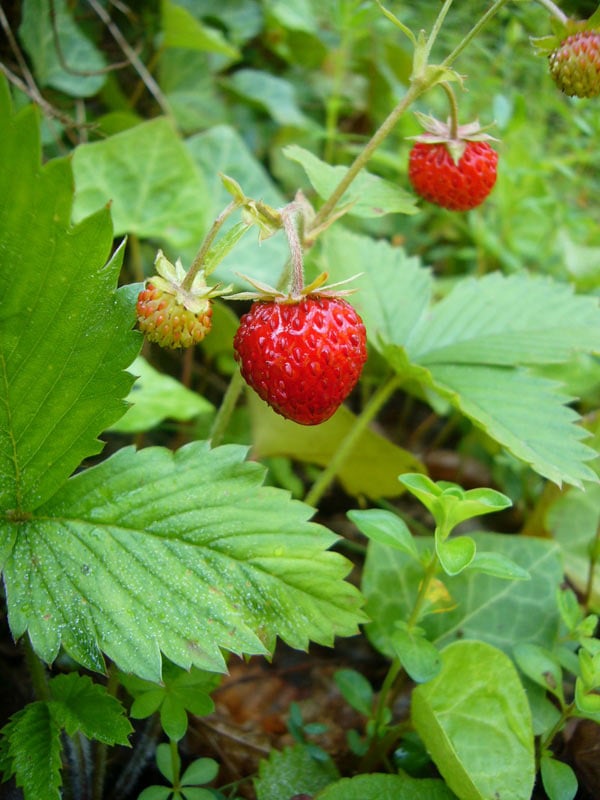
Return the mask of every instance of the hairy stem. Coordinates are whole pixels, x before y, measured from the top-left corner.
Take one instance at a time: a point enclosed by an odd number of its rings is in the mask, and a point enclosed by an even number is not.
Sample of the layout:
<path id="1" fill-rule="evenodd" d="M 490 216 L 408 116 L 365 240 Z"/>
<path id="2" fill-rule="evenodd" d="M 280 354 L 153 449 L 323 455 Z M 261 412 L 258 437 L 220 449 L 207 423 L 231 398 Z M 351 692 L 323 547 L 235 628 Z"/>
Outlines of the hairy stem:
<path id="1" fill-rule="evenodd" d="M 402 383 L 402 376 L 394 374 L 376 390 L 360 415 L 343 440 L 329 463 L 305 497 L 305 502 L 315 507 L 339 471 L 343 463 L 357 444 L 359 439 L 369 424 L 376 416 L 386 402 Z"/>
<path id="2" fill-rule="evenodd" d="M 231 202 L 215 219 L 191 265 L 182 284 L 182 288 L 189 291 L 198 272 L 202 267 L 206 256 L 218 233 L 227 219 L 240 205 L 240 201 L 236 199 Z"/>
<path id="3" fill-rule="evenodd" d="M 328 219 L 345 192 L 363 168 L 367 164 L 374 152 L 391 132 L 403 114 L 420 94 L 424 91 L 424 87 L 414 84 L 409 87 L 405 96 L 384 121 L 350 166 L 336 187 L 315 216 L 310 227 L 307 231 L 307 237 Z"/>
<path id="4" fill-rule="evenodd" d="M 452 88 L 448 82 L 442 82 L 440 85 L 444 90 L 449 101 L 450 111 L 450 136 L 453 140 L 458 138 L 458 106 L 454 92 Z"/>
<path id="5" fill-rule="evenodd" d="M 296 215 L 297 207 L 295 203 L 291 203 L 281 211 L 281 218 L 289 246 L 292 272 L 291 279 L 290 293 L 293 298 L 300 298 L 304 287 L 304 273 L 302 248 L 296 223 Z"/>

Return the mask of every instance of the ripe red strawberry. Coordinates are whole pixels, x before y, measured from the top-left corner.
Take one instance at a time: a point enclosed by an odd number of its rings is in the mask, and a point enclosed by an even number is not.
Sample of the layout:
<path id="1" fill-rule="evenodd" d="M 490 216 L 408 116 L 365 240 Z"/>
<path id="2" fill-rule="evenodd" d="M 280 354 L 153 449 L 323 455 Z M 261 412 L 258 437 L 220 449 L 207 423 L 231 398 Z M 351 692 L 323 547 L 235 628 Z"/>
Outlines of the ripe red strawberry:
<path id="1" fill-rule="evenodd" d="M 348 302 L 339 297 L 314 294 L 308 294 L 295 301 L 257 300 L 242 318 L 234 339 L 234 354 L 246 382 L 277 412 L 286 418 L 305 425 L 319 424 L 331 417 L 357 383 L 367 357 L 365 328 L 358 314 Z"/>
<path id="2" fill-rule="evenodd" d="M 188 348 L 202 341 L 211 329 L 212 319 L 211 298 L 227 292 L 231 287 L 223 290 L 213 286 L 207 286 L 203 271 L 197 273 L 190 288 L 184 288 L 186 273 L 179 260 L 173 266 L 159 250 L 155 263 L 157 274 L 150 278 L 145 287 L 139 294 L 136 306 L 138 325 L 147 339 L 167 348 Z"/>
<path id="3" fill-rule="evenodd" d="M 600 31 L 594 30 L 582 30 L 568 36 L 554 49 L 548 54 L 550 73 L 558 87 L 568 96 L 587 97 L 593 97 L 600 94 Z"/>
<path id="4" fill-rule="evenodd" d="M 408 176 L 414 190 L 427 201 L 453 211 L 467 211 L 481 204 L 491 191 L 496 181 L 498 155 L 485 140 L 493 138 L 484 133 L 477 122 L 457 127 L 453 132 L 450 122 L 444 123 L 423 114 L 417 114 L 418 119 L 425 128 L 425 133 L 415 137 L 416 142 L 410 150 Z"/>

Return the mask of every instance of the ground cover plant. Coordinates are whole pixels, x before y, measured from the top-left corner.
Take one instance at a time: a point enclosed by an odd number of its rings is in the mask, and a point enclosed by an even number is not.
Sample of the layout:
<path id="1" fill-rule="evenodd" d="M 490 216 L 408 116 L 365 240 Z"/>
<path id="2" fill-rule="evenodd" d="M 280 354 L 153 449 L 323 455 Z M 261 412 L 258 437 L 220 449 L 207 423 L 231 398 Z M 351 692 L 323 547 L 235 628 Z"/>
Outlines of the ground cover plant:
<path id="1" fill-rule="evenodd" d="M 600 793 L 599 531 L 600 251 L 597 156 L 600 137 L 600 10 L 595 4 L 497 0 L 487 3 L 234 0 L 129 4 L 83 0 L 25 0 L 0 7 L 0 533 L 2 596 L 1 791 L 9 798 L 248 800 L 510 800 L 594 798 Z"/>

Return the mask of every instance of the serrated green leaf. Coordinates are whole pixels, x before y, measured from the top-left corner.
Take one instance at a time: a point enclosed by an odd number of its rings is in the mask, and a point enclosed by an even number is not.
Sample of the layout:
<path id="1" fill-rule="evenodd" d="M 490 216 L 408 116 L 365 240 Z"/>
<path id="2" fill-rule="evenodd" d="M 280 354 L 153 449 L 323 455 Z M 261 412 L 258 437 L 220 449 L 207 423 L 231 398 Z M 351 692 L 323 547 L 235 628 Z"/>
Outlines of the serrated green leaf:
<path id="1" fill-rule="evenodd" d="M 237 48 L 230 44 L 219 30 L 208 27 L 195 18 L 188 10 L 168 0 L 162 0 L 161 8 L 163 41 L 162 45 L 167 48 L 172 47 L 218 53 L 232 59 L 237 59 L 240 54 Z"/>
<path id="2" fill-rule="evenodd" d="M 16 638 L 28 630 L 36 652 L 49 663 L 55 658 L 61 643 L 81 663 L 97 670 L 101 666 L 100 648 L 123 670 L 151 680 L 160 680 L 161 652 L 185 669 L 193 665 L 216 672 L 226 669 L 221 650 L 262 654 L 273 648 L 277 635 L 295 648 L 305 648 L 310 640 L 330 645 L 336 635 L 352 635 L 364 617 L 358 608 L 362 600 L 358 591 L 343 579 L 351 564 L 338 554 L 326 550 L 336 538 L 323 527 L 307 521 L 313 509 L 289 499 L 287 492 L 263 486 L 264 467 L 244 460 L 246 448 L 230 445 L 211 450 L 206 442 L 195 442 L 174 453 L 160 448 L 124 449 L 97 466 L 73 477 L 62 490 L 31 519 L 15 524 L 17 542 L 4 570 L 11 628 Z"/>
<path id="3" fill-rule="evenodd" d="M 567 764 L 549 756 L 548 754 L 544 754 L 540 760 L 540 768 L 543 785 L 548 796 L 549 800 L 573 800 L 577 794 L 578 784 L 577 778 L 571 767 Z"/>
<path id="4" fill-rule="evenodd" d="M 564 404 L 568 401 L 555 383 L 517 369 L 497 368 L 483 366 L 445 365 L 432 366 L 434 386 L 476 424 L 540 474 L 560 485 L 563 481 L 579 486 L 586 480 L 597 481 L 597 476 L 585 462 L 595 457 L 595 452 L 579 440 L 586 438 L 586 431 L 574 424 L 578 418 L 576 412 Z"/>
<path id="5" fill-rule="evenodd" d="M 357 177 L 338 203 L 340 205 L 353 204 L 348 214 L 363 217 L 379 217 L 391 213 L 414 214 L 418 212 L 415 196 L 398 185 L 373 174 L 363 171 Z M 343 166 L 333 166 L 323 161 L 309 151 L 297 145 L 289 145 L 283 150 L 284 155 L 302 165 L 315 191 L 323 198 L 327 198 L 337 186 L 348 170 Z"/>
<path id="6" fill-rule="evenodd" d="M 252 391 L 248 396 L 253 428 L 253 439 L 254 451 L 257 457 L 283 456 L 325 467 L 329 463 L 339 444 L 356 423 L 356 416 L 343 406 L 327 421 L 317 426 L 306 427 L 285 419 L 276 413 Z M 399 495 L 403 490 L 395 477 L 401 472 L 425 469 L 412 453 L 393 444 L 388 440 L 371 430 L 366 430 L 360 437 L 352 452 L 340 467 L 337 478 L 348 493 L 356 496 L 365 495 L 374 499 Z"/>
<path id="7" fill-rule="evenodd" d="M 340 780 L 332 784 L 316 795 L 315 800 L 400 800 L 455 800 L 455 795 L 446 787 L 442 781 L 434 779 L 415 779 L 405 775 L 375 774 L 367 774 Z"/>
<path id="8" fill-rule="evenodd" d="M 80 731 L 89 739 L 111 744 L 129 745 L 128 736 L 134 729 L 124 715 L 125 711 L 118 699 L 108 694 L 104 686 L 92 682 L 90 677 L 73 673 L 55 676 L 49 683 L 51 697 L 50 708 L 52 715 L 61 727 L 71 736 Z"/>
<path id="9" fill-rule="evenodd" d="M 60 727 L 51 714 L 47 703 L 39 701 L 28 705 L 12 716 L 9 722 L 2 729 L 1 752 L 0 756 L 6 777 L 15 776 L 16 785 L 22 788 L 25 800 L 60 800 L 61 794 L 59 789 L 62 784 L 60 773 L 61 764 Z"/>
<path id="10" fill-rule="evenodd" d="M 55 0 L 52 4 L 47 0 L 24 0 L 23 5 L 19 36 L 33 64 L 36 77 L 41 86 L 50 86 L 75 97 L 88 97 L 97 93 L 103 85 L 106 79 L 104 56 L 82 32 L 75 22 L 65 0 Z M 57 48 L 57 39 L 63 59 L 63 64 Z"/>
<path id="11" fill-rule="evenodd" d="M 302 744 L 298 744 L 293 747 L 287 748 L 282 751 L 271 750 L 268 759 L 261 761 L 259 769 L 259 777 L 254 780 L 257 800 L 287 800 L 295 794 L 306 793 L 313 794 L 337 779 L 339 774 L 335 766 L 331 760 L 321 761 L 312 757 L 307 746 Z"/>
<path id="12" fill-rule="evenodd" d="M 594 452 L 580 441 L 585 435 L 575 424 L 578 415 L 564 405 L 570 400 L 561 393 L 557 384 L 524 371 L 522 365 L 566 361 L 576 352 L 594 351 L 600 347 L 600 313 L 594 298 L 573 295 L 571 288 L 546 278 L 514 275 L 507 278 L 496 273 L 479 280 L 462 279 L 450 295 L 427 312 L 432 282 L 428 272 L 408 262 L 400 249 L 339 229 L 323 236 L 325 261 L 336 280 L 367 270 L 353 302 L 365 322 L 369 339 L 397 372 L 405 377 L 405 388 L 421 397 L 432 388 L 501 444 L 541 474 L 560 484 L 561 480 L 578 486 L 585 480 L 598 480 L 585 462 L 593 458 Z"/>
<path id="13" fill-rule="evenodd" d="M 496 552 L 509 558 L 531 575 L 527 582 L 512 582 L 468 570 L 453 578 L 443 578 L 456 606 L 442 614 L 431 614 L 420 622 L 429 639 L 439 647 L 459 639 L 476 639 L 488 642 L 510 654 L 518 641 L 530 641 L 549 648 L 554 647 L 559 627 L 559 616 L 555 600 L 556 591 L 563 578 L 562 562 L 557 544 L 542 539 L 486 533 L 473 533 L 478 550 Z M 363 573 L 362 589 L 367 599 L 366 610 L 372 621 L 365 627 L 370 640 L 385 655 L 392 657 L 394 652 L 389 640 L 393 634 L 398 620 L 407 619 L 412 610 L 423 573 L 422 567 L 406 554 L 375 543 L 370 543 Z M 419 537 L 417 541 L 420 551 L 432 549 L 432 537 Z"/>
<path id="14" fill-rule="evenodd" d="M 382 352 L 386 343 L 402 345 L 407 342 L 411 332 L 428 307 L 432 292 L 432 278 L 429 269 L 423 268 L 418 258 L 408 255 L 402 247 L 393 247 L 385 241 L 377 241 L 338 227 L 334 227 L 321 236 L 323 262 L 332 280 L 339 281 L 363 272 L 356 284 L 359 291 L 351 298 L 366 326 L 369 342 Z"/>
<path id="15" fill-rule="evenodd" d="M 189 420 L 201 414 L 214 412 L 214 406 L 206 399 L 192 391 L 170 376 L 155 370 L 143 357 L 138 357 L 127 371 L 138 377 L 126 399 L 131 405 L 123 417 L 110 427 L 110 431 L 122 433 L 134 433 L 148 430 L 168 418 L 184 421 Z"/>
<path id="16" fill-rule="evenodd" d="M 413 332 L 408 343 L 408 351 L 411 359 L 425 366 L 436 364 L 459 364 L 504 365 L 557 363 L 567 361 L 573 352 L 600 350 L 600 312 L 595 298 L 575 295 L 571 287 L 543 277 L 518 274 L 507 277 L 495 272 L 478 280 L 463 279 L 448 296 L 434 307 L 429 315 Z"/>
<path id="17" fill-rule="evenodd" d="M 158 118 L 143 123 L 102 141 L 80 145 L 74 150 L 73 163 L 76 191 L 73 215 L 76 222 L 109 203 L 116 234 L 134 233 L 141 238 L 151 238 L 166 242 L 179 253 L 186 245 L 197 248 L 210 223 L 210 201 L 205 180 L 170 121 L 165 118 Z"/>
<path id="18" fill-rule="evenodd" d="M 535 778 L 534 738 L 529 704 L 513 663 L 503 652 L 483 642 L 465 641 L 449 645 L 442 653 L 442 671 L 432 681 L 418 686 L 413 692 L 411 716 L 416 729 L 449 787 L 463 800 L 482 800 L 499 796 L 511 797 L 515 800 L 530 800 Z"/>
<path id="19" fill-rule="evenodd" d="M 113 237 L 109 214 L 105 210 L 71 227 L 72 177 L 68 160 L 54 160 L 41 167 L 38 122 L 32 107 L 12 117 L 4 79 L 0 78 L 0 159 L 4 166 L 0 172 L 0 290 L 2 301 L 0 316 L 0 508 L 29 511 L 48 500 L 84 458 L 98 452 L 102 446 L 96 437 L 125 411 L 123 400 L 133 380 L 124 370 L 139 351 L 140 336 L 130 331 L 134 316 L 123 292 L 115 290 L 122 254 L 122 248 L 109 260 Z M 0 533 L 0 555 L 8 550 L 11 534 L 5 527 Z"/>
<path id="20" fill-rule="evenodd" d="M 412 535 L 405 522 L 399 517 L 391 512 L 381 509 L 370 509 L 362 511 L 348 511 L 348 517 L 357 526 L 362 533 L 372 540 L 405 552 L 418 560 L 418 552 Z"/>

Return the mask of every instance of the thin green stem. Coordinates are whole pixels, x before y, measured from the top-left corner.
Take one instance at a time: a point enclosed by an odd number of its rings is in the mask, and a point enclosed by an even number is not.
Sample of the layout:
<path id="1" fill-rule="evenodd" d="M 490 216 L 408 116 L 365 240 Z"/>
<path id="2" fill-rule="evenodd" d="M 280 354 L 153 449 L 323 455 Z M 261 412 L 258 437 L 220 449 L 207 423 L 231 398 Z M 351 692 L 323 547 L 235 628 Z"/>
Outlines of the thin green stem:
<path id="1" fill-rule="evenodd" d="M 431 582 L 435 576 L 439 561 L 437 555 L 434 550 L 429 561 L 425 567 L 424 574 L 420 584 L 417 596 L 412 610 L 407 623 L 408 629 L 411 629 L 420 621 L 422 609 L 428 593 Z"/>
<path id="2" fill-rule="evenodd" d="M 169 743 L 171 758 L 171 762 L 173 777 L 173 788 L 178 789 L 180 788 L 180 761 L 178 751 L 178 744 L 176 740 L 170 738 Z"/>
<path id="3" fill-rule="evenodd" d="M 209 437 L 212 448 L 217 447 L 221 442 L 226 431 L 244 384 L 240 371 L 236 369 L 231 378 L 228 386 L 213 422 Z"/>
<path id="4" fill-rule="evenodd" d="M 553 16 L 563 24 L 567 22 L 568 16 L 551 0 L 535 0 L 538 4 L 542 6 Z"/>
<path id="5" fill-rule="evenodd" d="M 437 17 L 427 41 L 426 52 L 428 59 L 432 48 L 445 20 L 447 14 L 452 4 L 453 0 L 445 0 L 444 4 Z"/>
<path id="6" fill-rule="evenodd" d="M 202 267 L 206 256 L 218 233 L 229 216 L 240 207 L 240 201 L 235 199 L 222 211 L 214 221 L 190 267 L 182 284 L 182 288 L 189 291 L 198 272 Z"/>
<path id="7" fill-rule="evenodd" d="M 98 741 L 95 742 L 92 793 L 92 800 L 101 800 L 104 796 L 108 746 L 105 743 Z M 108 680 L 106 686 L 106 690 L 108 695 L 116 698 L 120 684 L 118 672 L 115 668 L 110 668 L 108 675 Z"/>
<path id="8" fill-rule="evenodd" d="M 586 585 L 582 603 L 585 615 L 589 613 L 589 608 L 593 592 L 596 565 L 598 562 L 598 556 L 600 552 L 600 524 L 597 528 L 595 537 L 590 550 L 590 557 Z"/>
<path id="9" fill-rule="evenodd" d="M 450 135 L 452 139 L 458 139 L 458 106 L 454 92 L 452 88 L 448 82 L 442 82 L 440 85 L 444 90 L 449 101 L 450 111 Z"/>
<path id="10" fill-rule="evenodd" d="M 479 32 L 487 23 L 509 0 L 496 0 L 492 5 L 467 34 L 459 44 L 446 58 L 441 65 L 443 67 L 449 67 L 466 48 Z"/>
<path id="11" fill-rule="evenodd" d="M 549 749 L 555 737 L 564 727 L 571 715 L 575 707 L 575 703 L 574 702 L 564 706 L 561 710 L 561 714 L 560 716 L 552 728 L 540 743 L 539 746 L 539 752 L 540 754 Z"/>
<path id="12" fill-rule="evenodd" d="M 402 382 L 402 376 L 394 374 L 376 390 L 340 445 L 328 465 L 323 471 L 306 496 L 305 502 L 315 507 L 335 477 L 344 462 L 358 442 L 360 437 L 367 427 L 394 392 L 398 389 Z"/>
<path id="13" fill-rule="evenodd" d="M 363 168 L 367 164 L 374 152 L 391 132 L 405 111 L 426 88 L 419 84 L 412 84 L 404 97 L 388 116 L 367 143 L 350 166 L 336 187 L 315 216 L 310 227 L 307 231 L 307 237 L 328 219 L 345 192 Z"/>
<path id="14" fill-rule="evenodd" d="M 27 634 L 23 639 L 23 646 L 26 662 L 30 675 L 36 699 L 45 701 L 50 700 L 50 693 L 48 683 L 48 678 L 45 665 L 35 652 Z"/>

